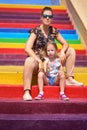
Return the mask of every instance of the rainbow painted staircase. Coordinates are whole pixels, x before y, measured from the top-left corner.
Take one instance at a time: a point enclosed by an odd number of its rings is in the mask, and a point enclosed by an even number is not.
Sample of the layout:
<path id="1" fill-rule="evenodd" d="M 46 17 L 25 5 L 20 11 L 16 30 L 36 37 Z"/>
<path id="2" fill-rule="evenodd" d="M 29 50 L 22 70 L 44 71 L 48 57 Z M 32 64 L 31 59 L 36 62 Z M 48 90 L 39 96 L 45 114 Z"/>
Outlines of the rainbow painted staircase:
<path id="1" fill-rule="evenodd" d="M 87 126 L 87 70 L 87 56 L 86 51 L 73 25 L 67 12 L 67 9 L 63 6 L 52 6 L 52 7 L 54 11 L 54 19 L 52 25 L 53 25 L 58 28 L 58 29 L 65 39 L 66 39 L 70 46 L 75 48 L 77 56 L 76 56 L 75 79 L 84 83 L 84 87 L 78 87 L 66 86 L 66 94 L 70 97 L 70 101 L 66 102 L 58 100 L 59 92 L 59 88 L 56 86 L 53 87 L 49 86 L 45 86 L 44 90 L 45 92 L 45 100 L 41 101 L 37 101 L 33 100 L 32 102 L 27 102 L 22 100 L 23 92 L 23 67 L 26 56 L 24 51 L 24 47 L 27 39 L 28 38 L 30 33 L 29 34 L 30 29 L 40 24 L 40 12 L 43 7 L 42 5 L 34 6 L 36 5 L 21 5 L 11 4 L 13 5 L 7 4 L 0 4 L 0 130 L 45 130 L 43 129 L 51 130 L 55 129 L 56 130 L 74 130 L 86 130 Z M 34 97 L 37 95 L 38 91 L 37 85 L 33 85 L 32 90 L 32 96 Z M 56 45 L 57 44 L 59 49 L 61 49 L 61 46 L 56 41 Z M 34 76 L 34 83 L 36 79 Z"/>

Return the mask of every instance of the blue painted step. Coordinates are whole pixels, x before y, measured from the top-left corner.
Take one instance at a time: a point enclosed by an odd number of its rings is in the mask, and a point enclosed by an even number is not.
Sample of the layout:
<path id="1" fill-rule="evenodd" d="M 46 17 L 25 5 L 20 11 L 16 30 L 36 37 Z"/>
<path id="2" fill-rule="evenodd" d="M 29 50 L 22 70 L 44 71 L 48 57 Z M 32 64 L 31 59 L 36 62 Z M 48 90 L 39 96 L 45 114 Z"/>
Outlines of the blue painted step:
<path id="1" fill-rule="evenodd" d="M 30 35 L 30 33 L 10 33 L 0 32 L 0 38 L 28 38 Z M 62 34 L 62 36 L 66 39 L 68 39 L 71 40 L 69 39 L 78 40 L 78 35 L 76 34 Z M 14 40 L 14 42 L 15 42 L 15 41 Z"/>
<path id="2" fill-rule="evenodd" d="M 9 32 L 14 33 L 12 32 L 19 33 L 26 33 L 30 32 L 31 29 L 26 28 L 20 29 L 22 28 L 0 28 L 0 32 L 6 32 L 11 33 Z M 58 31 L 62 34 L 76 34 L 76 30 L 74 29 L 70 30 L 60 30 Z"/>
<path id="3" fill-rule="evenodd" d="M 53 3 L 57 5 L 61 4 L 60 3 L 60 0 L 55 1 L 57 0 L 39 0 L 41 1 L 37 0 L 16 0 L 18 1 L 12 0 L 2 0 L 4 1 L 0 0 L 0 4 L 1 3 L 4 4 L 2 3 L 9 4 L 25 4 L 38 5 L 52 5 Z"/>

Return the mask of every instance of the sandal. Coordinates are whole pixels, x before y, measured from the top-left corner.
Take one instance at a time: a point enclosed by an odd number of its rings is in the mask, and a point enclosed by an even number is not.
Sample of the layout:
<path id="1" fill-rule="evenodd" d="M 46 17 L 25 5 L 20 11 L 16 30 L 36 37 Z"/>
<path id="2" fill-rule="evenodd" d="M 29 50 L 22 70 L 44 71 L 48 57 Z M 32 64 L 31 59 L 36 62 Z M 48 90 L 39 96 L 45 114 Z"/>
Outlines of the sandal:
<path id="1" fill-rule="evenodd" d="M 68 101 L 70 99 L 64 94 L 60 94 L 59 100 L 60 99 L 61 100 Z"/>
<path id="2" fill-rule="evenodd" d="M 35 99 L 36 100 L 40 100 L 44 99 L 44 94 L 38 94 L 37 98 L 36 96 Z"/>

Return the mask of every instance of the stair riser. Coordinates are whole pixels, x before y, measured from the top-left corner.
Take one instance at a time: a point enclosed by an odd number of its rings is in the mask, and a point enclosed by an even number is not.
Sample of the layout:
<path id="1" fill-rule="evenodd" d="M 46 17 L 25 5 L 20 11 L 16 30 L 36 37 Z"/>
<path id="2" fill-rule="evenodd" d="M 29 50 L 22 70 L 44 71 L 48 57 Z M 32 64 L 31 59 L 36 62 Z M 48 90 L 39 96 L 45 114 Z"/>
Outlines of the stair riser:
<path id="1" fill-rule="evenodd" d="M 26 118 L 22 119 L 24 118 L 17 120 L 13 115 L 14 119 L 9 119 L 9 116 L 8 119 L 4 117 L 4 120 L 3 117 L 0 121 L 0 130 L 16 130 L 14 129 L 19 130 L 86 130 L 87 128 L 87 118 L 84 118 L 84 115 L 83 118 L 79 119 L 72 119 L 72 117 L 68 119 L 68 118 L 61 118 L 61 116 L 58 120 L 58 117 L 56 120 L 54 116 L 54 119 L 49 119 L 51 118 L 49 116 L 47 119 L 43 119 L 43 117 L 36 118 L 36 121 L 34 118 L 30 118 L 24 119 Z M 67 115 L 65 116 L 67 117 Z M 51 117 L 52 118 L 52 115 Z"/>
<path id="2" fill-rule="evenodd" d="M 0 65 L 19 65 L 23 66 L 24 64 L 25 58 L 24 60 L 22 59 L 13 59 L 15 60 L 11 59 L 10 60 L 6 59 L 1 59 L 0 61 Z M 87 67 L 87 61 L 85 60 L 86 61 L 82 60 L 84 61 L 76 61 L 75 66 L 79 66 L 78 67 L 80 66 L 83 67 Z"/>
<path id="3" fill-rule="evenodd" d="M 10 60 L 14 59 L 18 59 L 21 60 L 19 59 L 23 60 L 21 59 L 25 60 L 26 56 L 27 58 L 26 54 L 0 54 L 0 59 L 3 60 L 1 59 L 6 60 L 6 59 Z M 76 61 L 80 61 L 84 60 L 87 61 L 87 55 L 77 55 L 76 57 Z"/>
<path id="4" fill-rule="evenodd" d="M 14 87 L 9 85 L 8 86 L 2 85 L 2 87 L 0 87 L 0 98 L 21 98 L 22 100 L 23 92 L 23 86 L 19 87 L 15 85 Z M 71 87 L 73 86 L 70 87 L 66 86 L 66 88 L 65 92 L 67 96 L 72 99 L 73 98 L 80 98 L 84 99 L 87 98 L 87 87 L 73 87 L 75 86 Z M 44 87 L 45 99 L 55 99 L 59 100 L 59 87 L 55 86 L 54 87 L 50 86 L 46 86 Z M 38 93 L 38 87 L 36 86 L 32 86 L 32 90 L 31 94 L 34 99 L 35 95 L 36 97 Z"/>
<path id="5" fill-rule="evenodd" d="M 5 100 L 1 101 L 0 99 L 0 114 L 86 114 L 87 112 L 87 102 L 73 102 L 72 100 L 68 102 L 66 101 L 54 100 L 50 99 L 52 100 L 45 100 L 41 102 L 42 101 L 24 101 L 20 100 L 20 101 L 16 99 L 14 102 L 14 100 L 12 101 L 7 101 Z"/>

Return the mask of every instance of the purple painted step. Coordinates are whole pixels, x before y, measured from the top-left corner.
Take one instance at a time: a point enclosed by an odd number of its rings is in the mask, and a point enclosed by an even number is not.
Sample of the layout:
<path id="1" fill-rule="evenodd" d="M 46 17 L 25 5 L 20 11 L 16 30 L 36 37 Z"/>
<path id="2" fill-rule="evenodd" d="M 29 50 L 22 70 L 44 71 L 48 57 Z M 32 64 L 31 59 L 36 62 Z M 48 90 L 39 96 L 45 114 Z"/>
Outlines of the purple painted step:
<path id="1" fill-rule="evenodd" d="M 0 65 L 24 65 L 24 61 L 26 60 L 22 59 L 0 59 Z M 78 66 L 87 67 L 87 61 L 82 60 L 78 60 L 77 62 L 76 60 L 75 66 Z"/>
<path id="2" fill-rule="evenodd" d="M 0 114 L 32 114 L 30 115 L 35 114 L 87 114 L 87 99 L 71 99 L 68 101 L 62 101 L 58 99 L 46 99 L 38 101 L 37 101 L 33 99 L 33 101 L 24 101 L 21 99 L 10 99 L 4 98 L 6 99 L 0 99 Z"/>
<path id="3" fill-rule="evenodd" d="M 40 16 L 41 14 L 41 12 L 0 12 L 0 16 L 14 15 L 14 16 L 18 15 L 22 16 L 26 15 L 30 16 L 34 15 L 32 16 L 37 16 L 35 15 Z M 55 11 L 54 16 L 62 16 L 60 15 L 64 16 L 68 16 L 68 14 L 69 13 L 65 12 L 60 13 L 62 12 L 56 12 Z"/>
<path id="4" fill-rule="evenodd" d="M 0 54 L 0 65 L 24 65 L 24 62 L 27 56 L 23 54 L 24 55 L 20 54 L 22 55 L 17 54 L 19 55 L 15 54 L 10 55 L 12 54 Z M 87 67 L 87 55 L 77 55 L 76 57 L 76 61 L 75 65 L 78 66 L 80 66 Z"/>
<path id="5" fill-rule="evenodd" d="M 74 114 L 70 114 L 72 115 L 66 114 L 40 114 L 28 115 L 16 114 L 18 115 L 11 114 L 7 115 L 9 114 L 1 114 L 0 117 L 0 130 L 87 130 L 87 114 L 78 114 L 80 115 Z"/>
<path id="6" fill-rule="evenodd" d="M 23 59 L 23 60 L 27 57 L 26 54 L 0 54 L 0 59 L 10 59 L 8 60 L 13 59 L 20 59 L 18 60 Z"/>
<path id="7" fill-rule="evenodd" d="M 16 18 L 18 19 L 14 18 L 15 19 L 11 18 L 7 19 L 9 18 L 2 18 L 1 20 L 0 18 L 0 22 L 4 22 L 3 23 L 5 22 L 10 23 L 8 22 L 15 23 L 13 22 L 22 23 L 20 22 L 27 23 L 41 23 L 39 19 L 33 19 L 35 20 L 31 19 L 25 19 L 21 18 L 23 19 L 20 19 Z M 68 20 L 53 20 L 52 23 L 59 24 L 72 24 L 72 22 Z"/>
<path id="8" fill-rule="evenodd" d="M 22 59 L 23 60 L 19 59 L 9 59 L 11 60 L 7 59 L 0 59 L 0 65 L 24 65 L 24 60 Z"/>
<path id="9" fill-rule="evenodd" d="M 87 61 L 85 60 L 77 60 L 75 64 L 77 66 L 87 67 Z"/>
<path id="10" fill-rule="evenodd" d="M 12 17 L 12 18 L 17 17 L 21 18 L 19 17 L 25 17 L 23 18 L 28 17 L 32 17 L 33 16 L 37 18 L 40 18 L 40 12 L 39 14 L 37 13 L 20 13 L 16 12 L 18 13 L 0 13 L 0 18 L 8 17 Z M 54 18 L 59 17 L 68 17 L 69 18 L 68 14 L 66 13 L 61 13 L 63 14 L 59 13 L 61 14 L 57 13 L 59 14 L 54 13 Z"/>
<path id="11" fill-rule="evenodd" d="M 87 55 L 76 55 L 76 60 L 86 60 L 87 62 Z"/>
<path id="12" fill-rule="evenodd" d="M 0 16 L 0 19 L 8 18 L 9 20 L 9 18 L 13 19 L 17 18 L 15 19 L 32 19 L 32 20 L 36 19 L 40 19 L 40 16 L 34 15 L 36 16 L 31 15 L 33 16 L 25 15 L 24 16 L 16 15 L 12 16 L 14 15 L 2 16 L 4 15 Z M 66 16 L 61 16 L 63 15 L 59 16 L 57 15 L 56 17 L 55 15 L 53 19 L 56 20 L 70 20 L 70 18 Z"/>
<path id="13" fill-rule="evenodd" d="M 26 54 L 0 54 L 0 59 L 25 59 L 27 57 Z M 76 60 L 87 60 L 87 55 L 76 55 Z"/>

